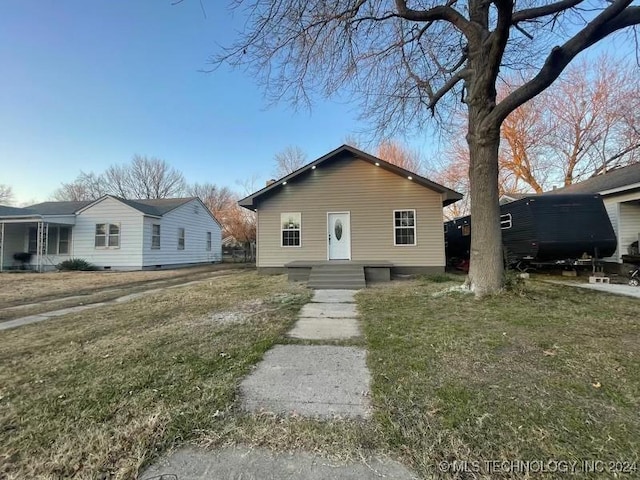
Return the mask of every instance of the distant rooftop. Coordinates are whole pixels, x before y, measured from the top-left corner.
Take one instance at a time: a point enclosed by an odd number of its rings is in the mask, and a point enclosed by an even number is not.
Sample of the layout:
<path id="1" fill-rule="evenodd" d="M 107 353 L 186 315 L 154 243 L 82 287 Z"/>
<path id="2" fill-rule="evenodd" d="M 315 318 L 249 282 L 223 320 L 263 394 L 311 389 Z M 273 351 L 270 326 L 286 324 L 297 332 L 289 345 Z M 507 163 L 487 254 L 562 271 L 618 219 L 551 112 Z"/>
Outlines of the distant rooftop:
<path id="1" fill-rule="evenodd" d="M 593 194 L 624 187 L 631 185 L 640 183 L 640 162 L 626 166 L 617 168 L 606 173 L 589 178 L 581 182 L 547 192 L 544 194 L 557 194 L 576 193 Z"/>

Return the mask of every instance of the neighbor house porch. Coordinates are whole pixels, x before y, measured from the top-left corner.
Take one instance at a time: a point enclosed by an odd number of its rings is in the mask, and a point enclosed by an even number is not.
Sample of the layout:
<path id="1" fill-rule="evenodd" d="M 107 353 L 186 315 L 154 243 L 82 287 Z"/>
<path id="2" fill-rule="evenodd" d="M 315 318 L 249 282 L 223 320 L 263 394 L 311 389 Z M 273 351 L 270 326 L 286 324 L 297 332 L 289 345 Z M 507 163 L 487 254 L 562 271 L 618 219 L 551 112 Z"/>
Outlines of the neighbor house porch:
<path id="1" fill-rule="evenodd" d="M 72 250 L 72 230 L 75 219 L 58 218 L 54 221 L 48 221 L 41 217 L 32 216 L 25 218 L 0 218 L 0 271 L 17 270 L 32 270 L 40 272 L 54 269 L 56 265 L 65 260 L 71 258 Z"/>

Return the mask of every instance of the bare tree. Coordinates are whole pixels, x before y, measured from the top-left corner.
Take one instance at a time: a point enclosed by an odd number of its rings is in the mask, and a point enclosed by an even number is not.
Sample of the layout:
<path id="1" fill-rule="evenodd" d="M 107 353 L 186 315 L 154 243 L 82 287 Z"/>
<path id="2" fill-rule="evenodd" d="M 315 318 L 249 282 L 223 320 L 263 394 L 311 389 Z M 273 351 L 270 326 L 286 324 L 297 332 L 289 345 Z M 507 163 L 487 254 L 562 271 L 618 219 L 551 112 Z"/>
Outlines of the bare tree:
<path id="1" fill-rule="evenodd" d="M 350 96 L 361 99 L 363 115 L 384 131 L 405 130 L 411 127 L 421 128 L 438 106 L 451 107 L 461 99 L 468 112 L 467 139 L 470 155 L 469 179 L 474 230 L 472 237 L 469 284 L 478 297 L 499 291 L 504 283 L 498 198 L 498 153 L 500 145 L 500 126 L 510 113 L 548 88 L 579 53 L 613 33 L 640 23 L 640 7 L 632 5 L 632 0 L 613 0 L 594 4 L 585 0 L 531 0 L 522 5 L 510 0 L 468 0 L 460 4 L 457 0 L 394 1 L 370 0 L 308 0 L 235 0 L 232 4 L 248 13 L 246 28 L 237 41 L 214 60 L 248 68 L 263 82 L 274 100 L 288 100 L 296 104 L 309 104 L 315 90 L 328 97 L 349 88 Z M 498 103 L 496 88 L 500 68 L 529 68 L 535 73 Z"/>
<path id="2" fill-rule="evenodd" d="M 387 140 L 380 143 L 377 150 L 377 156 L 381 159 L 405 169 L 417 174 L 423 173 L 423 163 L 419 153 L 402 144 L 397 141 Z"/>
<path id="3" fill-rule="evenodd" d="M 227 187 L 222 187 L 209 183 L 200 184 L 196 183 L 188 187 L 187 192 L 189 195 L 199 197 L 214 216 L 221 224 L 223 228 L 223 238 L 230 234 L 230 223 L 235 215 L 234 211 L 237 205 L 238 195 Z"/>
<path id="4" fill-rule="evenodd" d="M 97 199 L 107 193 L 107 189 L 102 175 L 97 175 L 92 172 L 86 173 L 82 171 L 74 181 L 68 183 L 64 183 L 56 190 L 52 196 L 54 200 L 61 201 L 84 201 Z"/>
<path id="5" fill-rule="evenodd" d="M 0 184 L 0 204 L 10 204 L 13 200 L 13 191 L 11 187 L 7 185 L 3 184 Z"/>
<path id="6" fill-rule="evenodd" d="M 104 174 L 111 193 L 124 198 L 138 198 L 142 199 L 157 198 L 169 198 L 184 194 L 186 183 L 182 173 L 172 167 L 164 160 L 153 157 L 135 155 L 129 165 L 119 166 L 110 166 Z"/>
<path id="7" fill-rule="evenodd" d="M 277 179 L 286 176 L 302 167 L 307 161 L 307 155 L 299 146 L 287 146 L 286 148 L 274 156 L 274 160 L 276 164 L 276 170 L 274 171 L 274 175 Z"/>

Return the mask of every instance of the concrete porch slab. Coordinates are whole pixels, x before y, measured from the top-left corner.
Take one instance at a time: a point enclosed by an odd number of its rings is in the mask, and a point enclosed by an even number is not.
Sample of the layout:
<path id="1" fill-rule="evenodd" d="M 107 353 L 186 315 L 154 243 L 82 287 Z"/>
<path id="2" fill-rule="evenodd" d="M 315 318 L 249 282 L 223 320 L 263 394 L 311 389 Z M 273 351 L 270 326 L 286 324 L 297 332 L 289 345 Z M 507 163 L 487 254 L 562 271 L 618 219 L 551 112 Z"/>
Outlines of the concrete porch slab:
<path id="1" fill-rule="evenodd" d="M 246 377 L 240 385 L 240 395 L 241 407 L 245 410 L 255 412 L 263 410 L 281 414 L 295 413 L 305 416 L 319 418 L 330 418 L 336 416 L 352 418 L 370 417 L 369 391 L 371 379 L 366 364 L 366 353 L 364 349 L 354 347 L 332 346 L 277 345 L 265 354 L 264 358 L 252 374 Z"/>
<path id="2" fill-rule="evenodd" d="M 310 318 L 302 318 L 297 321 L 292 330 L 287 333 L 288 336 L 293 338 L 315 340 L 329 340 L 348 339 L 361 336 L 358 320 L 351 318 L 324 318 L 320 319 Z"/>
<path id="3" fill-rule="evenodd" d="M 141 480 L 159 479 L 164 474 L 167 479 L 176 477 L 180 480 L 240 479 L 245 480 L 322 480 L 326 479 L 347 480 L 378 480 L 384 478 L 403 480 L 409 480 L 417 478 L 402 464 L 387 459 L 367 458 L 359 462 L 338 462 L 304 452 L 275 453 L 263 448 L 230 447 L 214 451 L 199 449 L 184 449 L 176 451 L 161 459 L 142 474 Z"/>
<path id="4" fill-rule="evenodd" d="M 311 301 L 317 303 L 355 303 L 354 295 L 359 290 L 338 290 L 328 289 L 324 290 L 320 289 L 321 290 L 315 290 L 314 295 Z"/>
<path id="5" fill-rule="evenodd" d="M 309 303 L 304 305 L 300 312 L 300 318 L 357 318 L 357 312 L 356 305 L 352 303 Z"/>

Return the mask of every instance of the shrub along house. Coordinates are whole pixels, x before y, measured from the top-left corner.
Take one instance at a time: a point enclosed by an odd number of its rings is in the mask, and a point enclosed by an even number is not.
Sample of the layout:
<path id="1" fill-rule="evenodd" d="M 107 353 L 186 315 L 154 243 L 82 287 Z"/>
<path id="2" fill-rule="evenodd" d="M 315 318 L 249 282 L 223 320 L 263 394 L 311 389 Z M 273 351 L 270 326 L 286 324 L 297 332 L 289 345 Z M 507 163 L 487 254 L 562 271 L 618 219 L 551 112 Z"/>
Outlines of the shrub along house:
<path id="1" fill-rule="evenodd" d="M 367 280 L 388 280 L 391 273 L 406 274 L 443 272 L 445 264 L 442 208 L 462 198 L 461 194 L 350 146 L 344 145 L 241 200 L 239 205 L 257 212 L 257 266 L 261 272 L 276 273 L 287 271 L 291 280 L 309 280 L 309 285 L 318 288 L 362 288 Z"/>
<path id="2" fill-rule="evenodd" d="M 149 200 L 126 200 L 106 194 L 98 200 L 79 202 L 46 202 L 22 208 L 0 206 L 0 271 L 19 268 L 27 268 L 41 271 L 54 269 L 59 262 L 74 258 L 81 258 L 102 269 L 133 270 L 171 267 L 221 261 L 221 226 L 198 198 L 155 199 Z"/>

